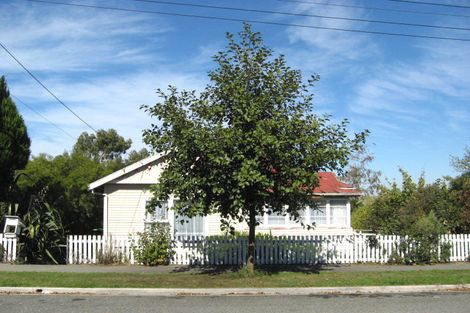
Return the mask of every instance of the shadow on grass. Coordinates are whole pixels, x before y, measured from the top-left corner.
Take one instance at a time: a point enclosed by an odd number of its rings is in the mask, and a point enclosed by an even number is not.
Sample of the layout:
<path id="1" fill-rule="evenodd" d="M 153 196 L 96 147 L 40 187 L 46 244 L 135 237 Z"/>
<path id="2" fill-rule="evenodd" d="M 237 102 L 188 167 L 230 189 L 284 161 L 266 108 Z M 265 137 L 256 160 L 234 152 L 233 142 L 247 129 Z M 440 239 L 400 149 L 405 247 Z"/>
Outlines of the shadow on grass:
<path id="1" fill-rule="evenodd" d="M 340 265 L 329 265 L 327 266 L 318 264 L 314 265 L 296 265 L 292 264 L 290 265 L 260 265 L 255 267 L 255 273 L 263 275 L 273 275 L 278 274 L 282 272 L 303 273 L 308 274 L 318 274 L 322 272 L 332 271 L 334 267 L 338 267 Z M 237 273 L 246 272 L 245 268 L 241 266 L 229 266 L 225 265 L 211 266 L 207 266 L 189 265 L 187 266 L 182 266 L 174 269 L 172 272 L 177 273 L 182 273 L 186 272 L 190 273 L 208 275 L 218 275 L 230 273 Z"/>

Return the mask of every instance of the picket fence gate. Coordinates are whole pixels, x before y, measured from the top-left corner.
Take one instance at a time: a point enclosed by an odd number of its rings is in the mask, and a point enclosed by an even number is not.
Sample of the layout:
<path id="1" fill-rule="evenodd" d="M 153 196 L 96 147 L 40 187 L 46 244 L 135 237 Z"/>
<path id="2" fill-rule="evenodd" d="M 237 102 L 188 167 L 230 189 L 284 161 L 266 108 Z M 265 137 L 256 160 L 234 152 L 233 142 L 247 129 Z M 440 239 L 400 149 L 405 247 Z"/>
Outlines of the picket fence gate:
<path id="1" fill-rule="evenodd" d="M 0 262 L 13 262 L 16 260 L 17 256 L 17 238 L 4 237 L 4 236 L 1 232 L 0 235 Z"/>
<path id="2" fill-rule="evenodd" d="M 393 235 L 360 234 L 350 235 L 322 235 L 300 236 L 287 236 L 263 238 L 256 238 L 256 265 L 312 264 L 367 263 L 387 263 L 394 252 L 403 256 L 398 247 L 403 247 L 407 238 Z M 170 263 L 182 265 L 241 265 L 246 263 L 247 253 L 247 238 L 188 236 L 176 236 L 175 241 L 174 256 Z M 132 264 L 136 263 L 132 247 L 132 241 L 137 242 L 137 238 L 128 236 L 112 236 L 114 237 L 72 235 L 67 238 L 67 264 L 95 264 L 111 258 Z M 440 241 L 451 245 L 449 262 L 468 261 L 470 254 L 470 234 L 456 234 L 452 235 L 442 235 Z"/>

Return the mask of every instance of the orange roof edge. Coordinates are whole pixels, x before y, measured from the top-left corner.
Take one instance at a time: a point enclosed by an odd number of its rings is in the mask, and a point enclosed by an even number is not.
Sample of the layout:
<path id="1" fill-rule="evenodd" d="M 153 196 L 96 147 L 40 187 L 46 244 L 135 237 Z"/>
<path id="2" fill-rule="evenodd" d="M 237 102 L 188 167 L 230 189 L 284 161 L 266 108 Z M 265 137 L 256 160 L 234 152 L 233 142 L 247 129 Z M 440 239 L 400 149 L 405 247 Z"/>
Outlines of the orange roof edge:
<path id="1" fill-rule="evenodd" d="M 314 188 L 314 193 L 323 194 L 331 194 L 356 196 L 361 195 L 361 191 L 353 187 L 352 185 L 339 181 L 334 173 L 330 172 L 318 172 L 319 180 L 319 186 Z"/>

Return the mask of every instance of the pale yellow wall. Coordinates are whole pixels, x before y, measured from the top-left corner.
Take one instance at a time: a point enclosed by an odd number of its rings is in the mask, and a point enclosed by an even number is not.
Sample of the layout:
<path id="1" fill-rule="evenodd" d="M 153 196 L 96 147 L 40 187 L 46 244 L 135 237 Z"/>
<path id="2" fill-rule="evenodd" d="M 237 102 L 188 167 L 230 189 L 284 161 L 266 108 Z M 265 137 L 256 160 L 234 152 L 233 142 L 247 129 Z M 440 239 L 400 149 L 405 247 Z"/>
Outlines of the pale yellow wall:
<path id="1" fill-rule="evenodd" d="M 108 208 L 107 217 L 108 234 L 115 235 L 121 235 L 125 236 L 137 232 L 143 231 L 144 227 L 145 209 L 146 201 L 151 198 L 151 194 L 148 189 L 150 185 L 139 185 L 107 184 L 104 191 L 107 195 L 107 204 Z"/>
<path id="2" fill-rule="evenodd" d="M 163 169 L 163 163 L 158 163 L 157 161 L 144 167 L 140 169 L 129 173 L 111 182 L 117 184 L 155 184 L 160 176 Z"/>

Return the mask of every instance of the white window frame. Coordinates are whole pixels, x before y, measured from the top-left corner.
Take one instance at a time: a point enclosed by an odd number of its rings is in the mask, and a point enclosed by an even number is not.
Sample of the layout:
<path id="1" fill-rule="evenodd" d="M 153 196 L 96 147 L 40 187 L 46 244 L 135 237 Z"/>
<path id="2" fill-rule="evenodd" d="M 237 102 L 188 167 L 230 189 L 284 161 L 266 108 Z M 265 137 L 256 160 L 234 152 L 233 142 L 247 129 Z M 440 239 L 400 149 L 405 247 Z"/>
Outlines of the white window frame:
<path id="1" fill-rule="evenodd" d="M 329 199 L 328 201 L 329 213 L 327 217 L 328 219 L 328 225 L 335 226 L 343 226 L 348 225 L 348 216 L 349 206 L 348 208 L 349 201 L 346 199 L 341 199 L 335 198 L 337 199 Z M 345 202 L 344 209 L 344 214 L 343 219 L 344 217 L 344 223 L 341 222 L 337 223 L 334 219 L 331 201 L 338 201 Z M 343 208 L 342 205 L 341 208 Z"/>
<path id="2" fill-rule="evenodd" d="M 325 203 L 322 206 L 324 209 L 325 222 L 320 224 L 321 223 L 316 223 L 315 218 L 314 212 L 317 211 L 320 206 L 313 208 L 315 207 L 308 207 L 309 216 L 310 220 L 310 224 L 315 223 L 315 226 L 318 227 L 324 226 L 328 225 L 329 221 L 329 204 L 328 206 L 329 201 L 325 199 L 325 200 L 320 201 Z"/>
<path id="3" fill-rule="evenodd" d="M 265 213 L 265 222 L 267 226 L 273 227 L 280 226 L 284 226 L 286 225 L 286 221 L 288 218 L 288 214 L 284 215 L 280 212 L 272 212 L 271 214 Z M 270 223 L 270 217 L 275 218 L 276 218 L 277 221 L 282 221 L 282 223 Z"/>
<path id="4" fill-rule="evenodd" d="M 172 232 L 173 236 L 207 236 L 208 234 L 208 220 L 207 216 L 199 216 L 202 217 L 202 233 L 186 234 L 177 234 L 176 227 L 179 222 L 177 218 L 181 216 L 177 216 L 174 210 L 171 210 L 170 223 L 172 227 Z M 173 208 L 174 204 L 180 199 L 176 198 L 173 198 L 172 196 L 171 201 L 171 207 L 169 208 Z M 184 219 L 188 219 L 188 217 L 183 217 Z"/>
<path id="5" fill-rule="evenodd" d="M 199 216 L 189 217 L 183 217 L 184 220 L 189 220 L 189 223 L 186 223 L 182 224 L 178 221 L 178 217 L 175 216 L 174 228 L 174 232 L 175 236 L 202 236 L 206 235 L 206 229 L 207 227 L 206 218 L 207 217 L 198 215 Z M 177 224 L 182 225 L 192 223 L 191 219 L 195 219 L 193 218 L 200 218 L 201 220 L 201 225 L 202 229 L 201 232 L 196 232 L 190 233 L 184 232 L 186 233 L 178 233 L 177 230 Z"/>
<path id="6" fill-rule="evenodd" d="M 152 200 L 147 200 L 145 203 L 145 215 L 146 213 L 145 219 L 145 223 L 154 223 L 158 222 L 163 223 L 169 223 L 170 221 L 170 217 L 169 219 L 170 213 L 170 204 L 168 200 L 163 202 L 159 202 L 159 205 L 163 204 L 166 205 L 166 218 L 160 219 L 156 219 L 155 216 L 156 211 L 152 213 L 150 213 L 147 211 L 148 203 Z"/>
<path id="7" fill-rule="evenodd" d="M 351 227 L 350 204 L 350 198 L 338 197 L 330 198 L 324 198 L 320 201 L 325 201 L 325 223 L 314 225 L 317 227 Z M 290 215 L 287 213 L 284 217 L 284 224 L 269 224 L 269 214 L 266 212 L 261 219 L 262 224 L 258 227 L 261 229 L 268 229 L 281 228 L 285 229 L 302 227 L 299 222 L 294 222 L 290 219 Z M 344 223 L 332 223 L 332 217 L 331 201 L 345 201 L 345 212 Z M 310 225 L 314 222 L 313 208 L 307 207 L 304 211 L 303 218 L 305 224 Z"/>

